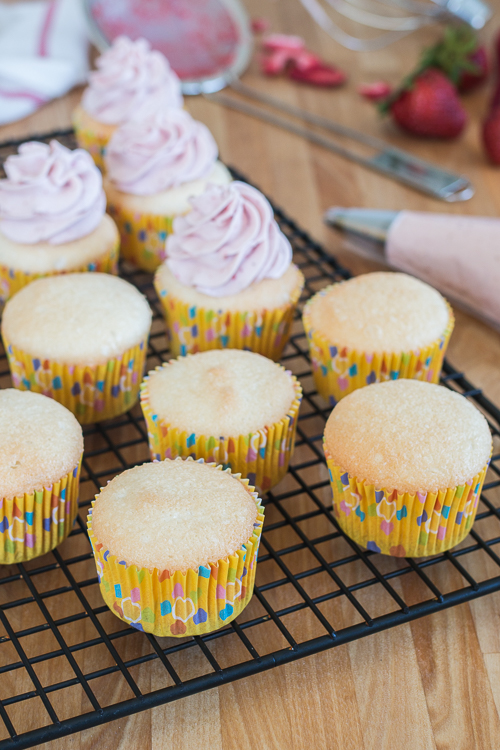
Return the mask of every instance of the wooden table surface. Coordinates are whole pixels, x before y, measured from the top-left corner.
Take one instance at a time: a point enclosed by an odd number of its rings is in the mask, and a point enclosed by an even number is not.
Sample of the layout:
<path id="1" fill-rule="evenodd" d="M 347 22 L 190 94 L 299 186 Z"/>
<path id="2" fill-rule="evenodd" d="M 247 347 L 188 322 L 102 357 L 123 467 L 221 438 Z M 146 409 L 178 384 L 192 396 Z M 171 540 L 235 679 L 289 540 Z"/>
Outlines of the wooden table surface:
<path id="1" fill-rule="evenodd" d="M 205 748 L 212 750 L 261 749 L 370 750 L 492 750 L 500 747 L 500 593 L 481 599 L 232 684 L 44 745 L 51 750 L 70 748 L 182 750 Z M 312 48 L 349 71 L 349 84 L 338 91 L 319 91 L 280 79 L 262 79 L 254 62 L 244 81 L 318 113 L 379 136 L 436 163 L 467 174 L 477 188 L 473 200 L 453 206 L 432 200 L 275 128 L 197 97 L 186 102 L 190 112 L 209 126 L 219 145 L 222 159 L 241 170 L 356 273 L 377 268 L 375 264 L 360 260 L 347 249 L 343 239 L 322 224 L 323 210 L 332 205 L 361 206 L 391 209 L 411 209 L 498 216 L 500 207 L 500 170 L 487 165 L 480 145 L 480 119 L 486 111 L 487 88 L 463 99 L 471 119 L 465 135 L 456 143 L 423 142 L 404 136 L 379 118 L 372 105 L 356 95 L 356 84 L 382 78 L 394 83 L 415 64 L 420 46 L 437 37 L 438 31 L 420 32 L 380 52 L 357 54 L 343 50 L 313 24 L 297 0 L 255 0 L 246 4 L 253 15 L 266 15 L 275 31 L 302 34 Z M 449 360 L 500 404 L 500 334 L 457 310 L 457 323 L 449 348 Z M 0 138 L 21 137 L 67 126 L 81 92 L 75 91 L 21 122 L 0 128 Z M 441 582 L 444 588 L 454 583 L 445 574 Z M 496 26 L 494 18 L 486 38 L 490 38 Z"/>

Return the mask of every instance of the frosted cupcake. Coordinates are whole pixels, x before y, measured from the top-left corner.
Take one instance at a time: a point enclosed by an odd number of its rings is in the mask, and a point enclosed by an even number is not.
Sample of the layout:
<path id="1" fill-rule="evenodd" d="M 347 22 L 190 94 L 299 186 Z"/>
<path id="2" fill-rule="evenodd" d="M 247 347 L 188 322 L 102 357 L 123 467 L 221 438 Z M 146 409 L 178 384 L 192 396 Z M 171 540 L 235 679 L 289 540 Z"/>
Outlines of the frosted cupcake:
<path id="1" fill-rule="evenodd" d="M 376 382 L 405 378 L 424 380 L 431 382 L 438 382 L 446 349 L 454 324 L 453 312 L 445 299 L 433 288 L 421 281 L 402 273 L 378 272 L 363 275 L 325 288 L 312 297 L 304 307 L 303 322 L 307 334 L 315 384 L 319 393 L 333 405 L 354 390 Z"/>
<path id="2" fill-rule="evenodd" d="M 105 212 L 106 202 L 101 175 L 86 152 L 80 149 L 73 151 L 52 140 L 50 144 L 31 142 L 20 145 L 18 154 L 9 156 L 4 163 L 6 178 L 0 180 L 0 300 L 6 300 L 37 277 L 73 271 L 99 271 L 116 274 L 119 245 L 119 234 L 113 221 Z"/>
<path id="3" fill-rule="evenodd" d="M 14 296 L 6 305 L 2 320 L 2 335 L 15 388 L 35 391 L 55 399 L 72 411 L 82 423 L 95 422 L 114 417 L 130 409 L 138 399 L 140 383 L 143 375 L 147 344 L 152 315 L 147 301 L 134 286 L 114 275 L 96 274 L 70 274 L 37 280 Z"/>
<path id="4" fill-rule="evenodd" d="M 253 595 L 258 549 L 265 512 L 258 497 L 246 480 L 212 464 L 168 459 L 162 462 L 142 465 L 126 471 L 113 479 L 97 496 L 88 518 L 89 534 L 94 553 L 102 596 L 112 612 L 135 628 L 160 636 L 198 635 L 216 630 L 238 617 Z"/>
<path id="5" fill-rule="evenodd" d="M 84 91 L 81 103 L 74 112 L 73 121 L 78 144 L 90 152 L 97 165 L 102 169 L 104 149 L 117 127 L 135 118 L 144 119 L 169 107 L 180 108 L 183 104 L 180 81 L 177 76 L 171 69 L 167 60 L 160 52 L 152 50 L 149 42 L 144 39 L 131 40 L 123 35 L 115 39 L 111 47 L 95 61 L 97 70 L 90 73 L 88 86 Z"/>
<path id="6" fill-rule="evenodd" d="M 153 459 L 191 457 L 221 464 L 249 479 L 250 483 L 264 491 L 275 485 L 285 476 L 294 447 L 297 421 L 303 391 L 296 378 L 281 366 L 258 354 L 239 350 L 212 350 L 173 360 L 150 372 L 141 386 L 141 405 L 148 427 L 149 445 Z"/>
<path id="7" fill-rule="evenodd" d="M 139 122 L 131 122 L 119 128 L 109 142 L 105 158 L 107 173 L 104 183 L 108 201 L 108 210 L 117 223 L 121 236 L 123 257 L 146 271 L 154 271 L 165 258 L 165 240 L 171 231 L 174 218 L 190 211 L 189 197 L 202 193 L 209 182 L 225 185 L 231 181 L 230 172 L 217 160 L 218 152 L 216 143 L 207 127 L 194 119 L 184 110 L 171 109 Z"/>
<path id="8" fill-rule="evenodd" d="M 245 183 L 236 181 L 226 186 L 210 185 L 202 195 L 191 199 L 192 211 L 174 221 L 173 232 L 167 239 L 167 260 L 158 270 L 155 277 L 155 286 L 163 307 L 173 355 L 178 355 L 218 348 L 247 349 L 278 360 L 288 339 L 295 308 L 304 284 L 303 275 L 293 263 L 291 245 L 276 223 L 271 206 L 261 192 Z"/>
<path id="9" fill-rule="evenodd" d="M 2 521 L 0 525 L 0 564 L 10 564 L 26 561 L 46 553 L 56 547 L 70 532 L 78 510 L 79 475 L 83 448 L 82 429 L 73 415 L 59 404 L 38 394 L 17 391 L 13 389 L 2 389 L 0 393 L 0 497 Z"/>
<path id="10" fill-rule="evenodd" d="M 417 557 L 437 554 L 455 546 L 469 533 L 475 518 L 481 490 L 492 450 L 492 439 L 486 420 L 478 410 L 462 396 L 444 387 L 419 381 L 402 379 L 397 381 L 375 384 L 351 393 L 336 406 L 325 427 L 324 445 L 333 491 L 334 514 L 345 533 L 360 545 L 372 551 L 395 556 Z"/>

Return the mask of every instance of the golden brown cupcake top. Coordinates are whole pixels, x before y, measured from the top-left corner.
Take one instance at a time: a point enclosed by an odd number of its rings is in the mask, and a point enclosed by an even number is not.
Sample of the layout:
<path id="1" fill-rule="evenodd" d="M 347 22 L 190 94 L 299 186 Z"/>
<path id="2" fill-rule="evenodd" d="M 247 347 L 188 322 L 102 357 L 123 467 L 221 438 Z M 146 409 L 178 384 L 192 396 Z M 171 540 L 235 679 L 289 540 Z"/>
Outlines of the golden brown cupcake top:
<path id="1" fill-rule="evenodd" d="M 11 389 L 2 389 L 0 393 L 0 498 L 11 498 L 35 491 L 51 485 L 60 480 L 77 466 L 83 450 L 83 442 L 82 429 L 73 414 L 63 406 L 50 398 L 39 394 Z"/>
<path id="2" fill-rule="evenodd" d="M 97 541 L 102 544 L 114 555 L 128 564 L 150 569 L 184 571 L 215 562 L 235 553 L 251 538 L 257 517 L 257 499 L 238 478 L 212 465 L 181 459 L 166 461 L 145 464 L 126 471 L 114 478 L 98 495 L 92 512 L 92 529 Z"/>
<path id="3" fill-rule="evenodd" d="M 359 480 L 374 485 L 379 489 L 396 489 L 401 492 L 436 491 L 470 482 L 485 465 L 491 453 L 492 439 L 486 420 L 476 407 L 461 395 L 444 387 L 420 381 L 403 379 L 371 385 L 357 390 L 340 401 L 331 414 L 325 428 L 325 451 L 338 466 Z"/>

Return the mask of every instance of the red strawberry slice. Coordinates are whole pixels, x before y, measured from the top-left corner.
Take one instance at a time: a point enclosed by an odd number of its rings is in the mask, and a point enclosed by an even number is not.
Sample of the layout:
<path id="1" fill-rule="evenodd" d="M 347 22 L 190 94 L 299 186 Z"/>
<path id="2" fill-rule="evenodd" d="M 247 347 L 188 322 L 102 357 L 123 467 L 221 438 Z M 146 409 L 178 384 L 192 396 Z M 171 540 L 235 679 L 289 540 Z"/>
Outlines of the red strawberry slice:
<path id="1" fill-rule="evenodd" d="M 467 116 L 458 97 L 455 87 L 443 73 L 435 68 L 427 68 L 415 78 L 411 87 L 403 90 L 389 107 L 394 119 L 403 130 L 422 137 L 450 139 L 458 136 L 462 131 L 466 123 Z"/>
<path id="2" fill-rule="evenodd" d="M 322 63 L 319 61 L 307 67 L 304 68 L 295 63 L 288 69 L 288 74 L 291 79 L 300 82 L 322 87 L 334 87 L 342 85 L 347 79 L 347 75 L 341 70 L 329 65 Z"/>
<path id="3" fill-rule="evenodd" d="M 485 149 L 490 161 L 496 165 L 500 165 L 500 107 L 497 106 L 496 108 L 492 109 L 484 123 L 482 132 L 483 142 Z"/>
<path id="4" fill-rule="evenodd" d="M 391 94 L 391 87 L 386 81 L 375 81 L 377 82 L 360 84 L 357 89 L 358 93 L 365 98 L 377 102 L 385 99 Z"/>

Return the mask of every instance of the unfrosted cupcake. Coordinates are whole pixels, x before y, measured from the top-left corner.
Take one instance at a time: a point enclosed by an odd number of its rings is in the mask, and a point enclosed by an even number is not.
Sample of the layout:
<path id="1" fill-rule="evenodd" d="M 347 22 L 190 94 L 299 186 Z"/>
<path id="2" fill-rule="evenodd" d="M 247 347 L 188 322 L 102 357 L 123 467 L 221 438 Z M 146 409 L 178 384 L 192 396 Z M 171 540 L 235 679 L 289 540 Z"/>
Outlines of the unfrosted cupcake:
<path id="1" fill-rule="evenodd" d="M 247 605 L 253 593 L 258 549 L 265 512 L 258 497 L 246 480 L 215 465 L 179 459 L 167 460 L 133 468 L 114 478 L 97 496 L 88 517 L 88 528 L 96 562 L 101 592 L 110 610 L 133 627 L 160 636 L 198 635 L 216 630 L 233 620 Z"/>
<path id="2" fill-rule="evenodd" d="M 303 322 L 307 334 L 315 383 L 319 393 L 333 405 L 354 390 L 376 382 L 404 378 L 412 378 L 434 382 L 438 381 L 446 348 L 454 325 L 453 313 L 445 299 L 434 289 L 420 280 L 402 273 L 378 272 L 363 275 L 325 288 L 312 297 L 304 307 Z"/>
<path id="3" fill-rule="evenodd" d="M 4 388 L 0 393 L 0 499 L 2 520 L 0 526 L 0 563 L 7 564 L 26 561 L 46 553 L 58 545 L 70 532 L 78 510 L 79 475 L 83 448 L 82 429 L 73 415 L 61 405 L 41 395 Z"/>
<path id="4" fill-rule="evenodd" d="M 130 409 L 138 399 L 140 383 L 142 378 L 152 314 L 146 299 L 135 287 L 117 276 L 94 274 L 70 274 L 37 280 L 14 296 L 6 305 L 2 320 L 2 335 L 15 388 L 35 391 L 55 399 L 72 411 L 82 423 L 94 422 L 114 417 Z"/>
<path id="5" fill-rule="evenodd" d="M 251 352 L 238 350 L 211 350 L 170 361 L 150 372 L 141 386 L 141 405 L 148 427 L 148 436 L 152 459 L 191 457 L 221 464 L 249 479 L 250 483 L 264 491 L 275 485 L 285 476 L 294 447 L 297 421 L 302 395 L 301 385 L 290 372 L 265 357 Z"/>
<path id="6" fill-rule="evenodd" d="M 207 126 L 193 119 L 185 110 L 171 109 L 138 122 L 131 122 L 119 128 L 109 142 L 105 158 L 107 173 L 104 183 L 108 201 L 108 210 L 117 223 L 121 236 L 123 257 L 145 270 L 153 272 L 165 258 L 165 240 L 172 230 L 172 221 L 190 210 L 189 197 L 204 192 L 208 183 L 226 184 L 231 181 L 230 173 L 218 160 L 218 148 Z"/>
<path id="7" fill-rule="evenodd" d="M 105 213 L 106 202 L 101 175 L 86 152 L 80 149 L 72 151 L 54 140 L 49 145 L 38 142 L 30 142 L 20 145 L 18 154 L 9 156 L 4 163 L 6 178 L 0 180 L 0 300 L 6 300 L 37 277 L 73 271 L 99 271 L 116 274 L 119 246 L 119 235 L 113 220 Z"/>
<path id="8" fill-rule="evenodd" d="M 123 35 L 115 39 L 111 47 L 96 60 L 96 70 L 89 73 L 89 85 L 84 91 L 81 103 L 76 109 L 73 116 L 73 124 L 79 145 L 89 151 L 99 167 L 103 168 L 103 156 L 106 145 L 117 127 L 135 118 L 142 119 L 170 107 L 179 108 L 183 105 L 180 80 L 171 68 L 166 58 L 158 51 L 152 50 L 149 42 L 142 38 L 133 41 Z"/>
<path id="9" fill-rule="evenodd" d="M 210 185 L 202 195 L 191 199 L 192 211 L 174 221 L 173 232 L 167 239 L 167 260 L 158 270 L 155 277 L 155 286 L 163 307 L 173 354 L 178 355 L 219 348 L 247 349 L 278 360 L 288 339 L 295 308 L 304 284 L 303 275 L 293 263 L 291 245 L 276 223 L 270 203 L 258 190 L 243 182 L 236 181 L 226 186 Z"/>
<path id="10" fill-rule="evenodd" d="M 325 427 L 324 445 L 333 491 L 334 513 L 341 527 L 350 538 L 372 551 L 395 556 L 415 557 L 432 555 L 454 547 L 468 534 L 475 518 L 481 490 L 491 454 L 492 440 L 486 420 L 478 410 L 462 396 L 444 387 L 414 380 L 401 380 L 375 384 L 351 393 L 334 408 Z"/>

